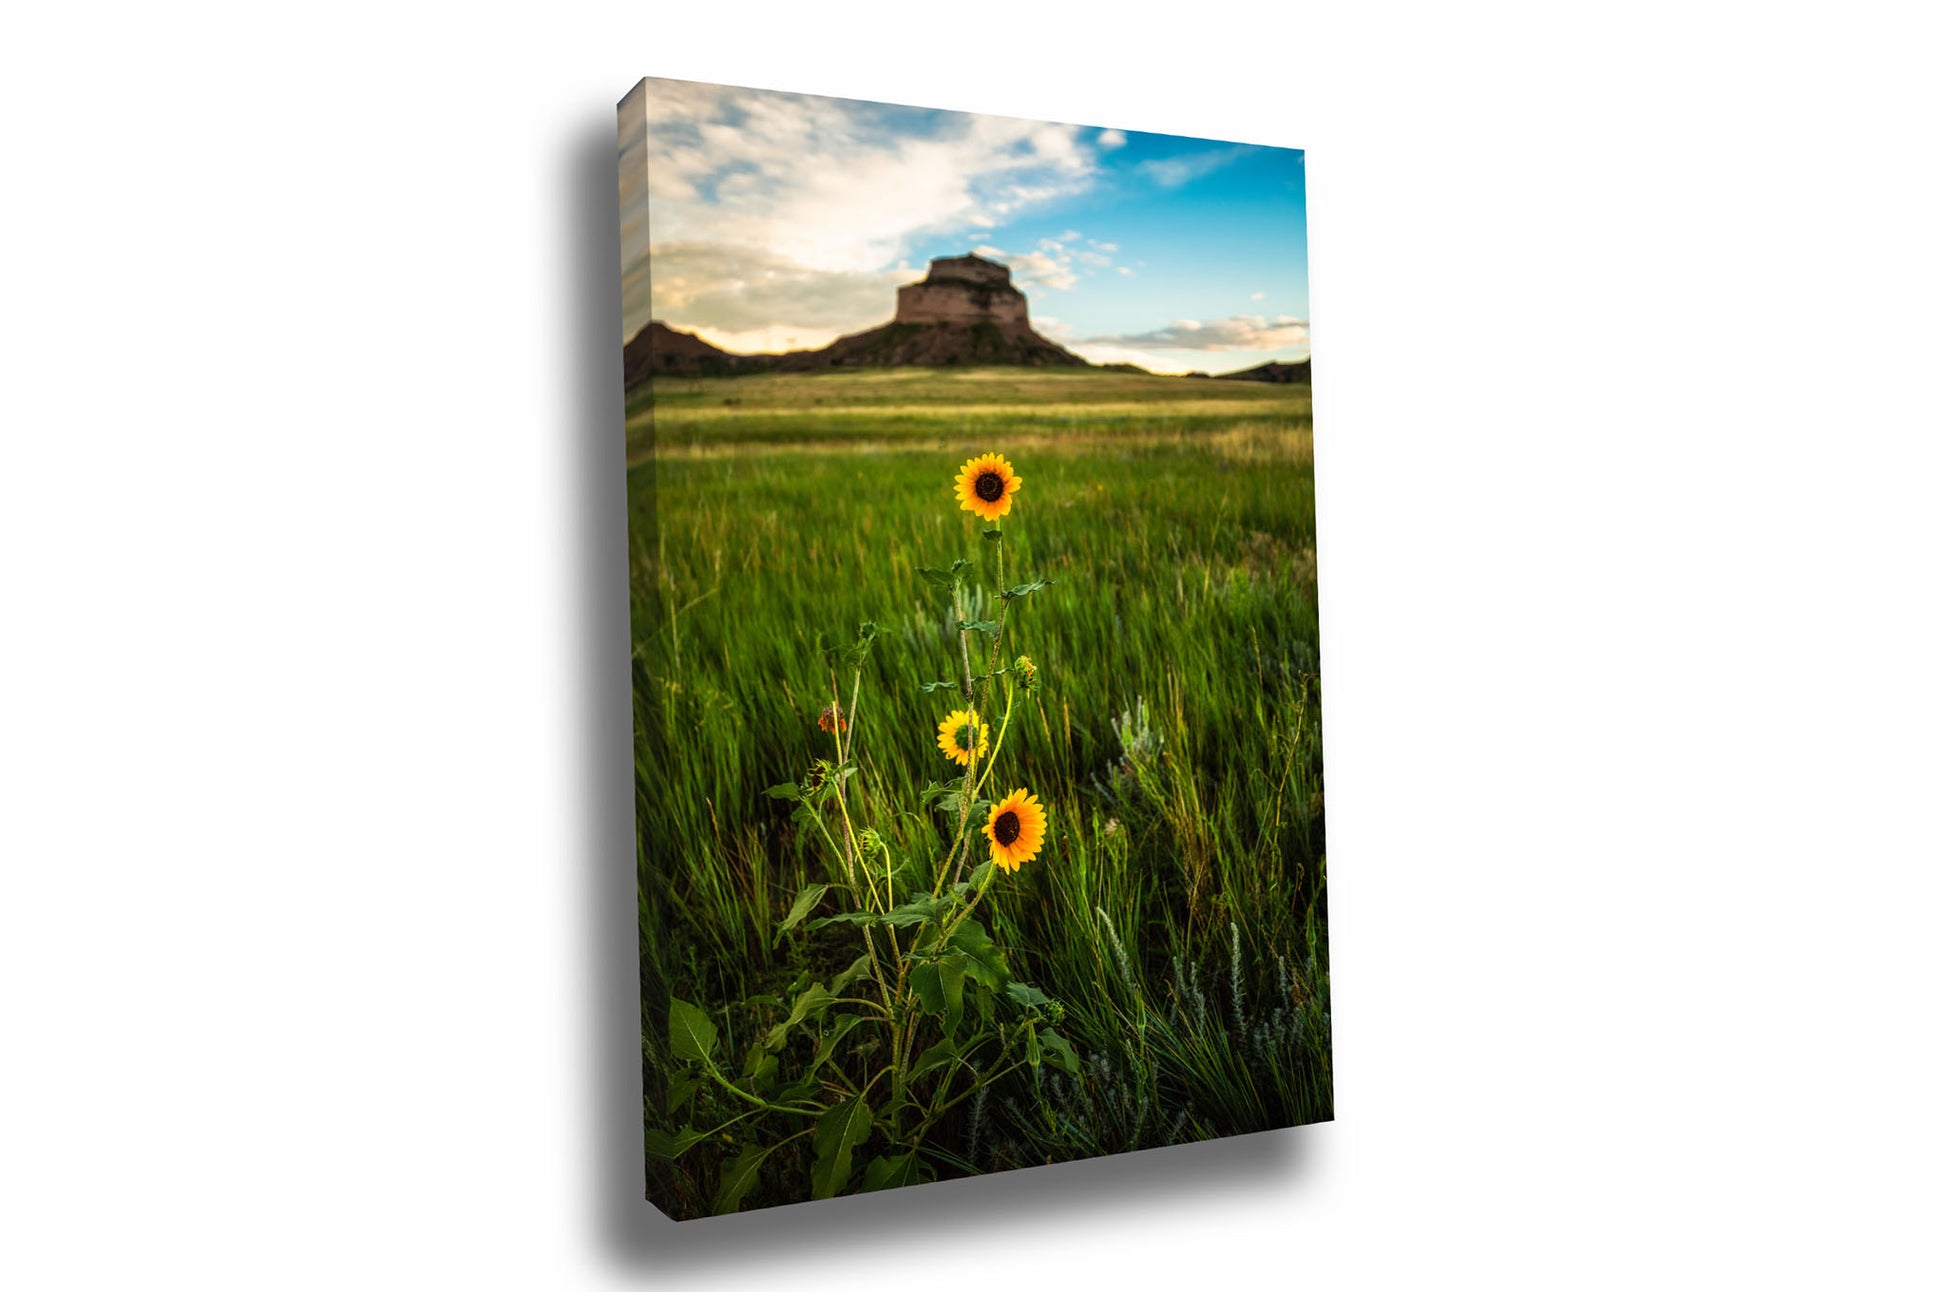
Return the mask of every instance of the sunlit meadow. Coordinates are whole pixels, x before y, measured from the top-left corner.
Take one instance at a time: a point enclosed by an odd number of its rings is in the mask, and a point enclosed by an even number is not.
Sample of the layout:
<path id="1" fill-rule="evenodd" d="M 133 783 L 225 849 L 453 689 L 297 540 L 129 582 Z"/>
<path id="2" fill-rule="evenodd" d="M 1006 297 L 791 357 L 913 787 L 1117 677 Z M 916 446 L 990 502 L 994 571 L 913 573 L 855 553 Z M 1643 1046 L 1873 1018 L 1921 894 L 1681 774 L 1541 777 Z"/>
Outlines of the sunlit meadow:
<path id="1" fill-rule="evenodd" d="M 903 370 L 658 381 L 631 399 L 628 443 L 646 1106 L 652 1199 L 675 1217 L 696 1216 L 1311 1122 L 1331 1117 L 1330 1018 L 1309 387 L 1081 371 Z"/>

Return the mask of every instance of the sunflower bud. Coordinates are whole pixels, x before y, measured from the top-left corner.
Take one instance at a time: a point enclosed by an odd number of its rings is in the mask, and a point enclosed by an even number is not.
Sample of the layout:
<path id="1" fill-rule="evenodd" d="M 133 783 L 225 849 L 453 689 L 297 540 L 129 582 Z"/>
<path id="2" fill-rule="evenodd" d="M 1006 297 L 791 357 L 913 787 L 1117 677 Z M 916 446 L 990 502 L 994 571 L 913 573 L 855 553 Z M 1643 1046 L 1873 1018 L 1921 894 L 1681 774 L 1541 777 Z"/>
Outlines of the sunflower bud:
<path id="1" fill-rule="evenodd" d="M 1022 655 L 1013 663 L 1013 670 L 1020 680 L 1024 691 L 1029 694 L 1035 693 L 1039 686 L 1038 667 L 1028 655 Z"/>
<path id="2" fill-rule="evenodd" d="M 801 794 L 807 798 L 824 788 L 828 782 L 832 768 L 828 761 L 819 759 L 808 768 L 799 782 Z"/>
<path id="3" fill-rule="evenodd" d="M 858 835 L 858 847 L 861 857 L 868 859 L 880 854 L 889 855 L 889 849 L 876 830 L 867 828 Z"/>

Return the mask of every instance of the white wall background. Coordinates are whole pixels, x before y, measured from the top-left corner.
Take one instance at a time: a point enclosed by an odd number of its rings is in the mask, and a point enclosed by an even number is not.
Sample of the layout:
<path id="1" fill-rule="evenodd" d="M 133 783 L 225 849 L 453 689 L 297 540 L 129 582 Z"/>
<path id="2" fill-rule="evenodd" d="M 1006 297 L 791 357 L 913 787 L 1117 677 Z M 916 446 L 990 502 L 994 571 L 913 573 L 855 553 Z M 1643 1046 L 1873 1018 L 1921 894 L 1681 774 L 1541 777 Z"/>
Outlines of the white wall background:
<path id="1" fill-rule="evenodd" d="M 978 5 L 188 6 L 16 10 L 0 52 L 0 1169 L 0 1279 L 13 1286 L 808 1287 L 1939 1285 L 1943 798 L 1940 99 L 1919 7 L 1238 5 L 1163 9 L 997 1 Z M 1307 147 L 1309 156 L 1340 1121 L 1322 1127 L 678 1229 L 628 1199 L 636 1184 L 632 998 L 610 105 L 645 73 Z M 943 33 L 977 35 L 989 51 L 962 65 L 932 52 Z"/>

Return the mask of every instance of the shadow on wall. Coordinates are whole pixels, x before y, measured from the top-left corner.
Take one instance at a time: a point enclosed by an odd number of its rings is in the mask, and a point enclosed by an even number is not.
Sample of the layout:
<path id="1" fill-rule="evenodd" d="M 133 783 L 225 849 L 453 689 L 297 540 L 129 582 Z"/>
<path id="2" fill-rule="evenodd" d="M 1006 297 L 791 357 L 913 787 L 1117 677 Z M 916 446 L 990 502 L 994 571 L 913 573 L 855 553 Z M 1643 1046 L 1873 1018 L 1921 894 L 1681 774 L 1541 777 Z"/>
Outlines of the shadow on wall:
<path id="1" fill-rule="evenodd" d="M 566 514 L 574 528 L 565 547 L 577 564 L 560 575 L 573 592 L 581 784 L 580 837 L 574 841 L 585 895 L 576 943 L 586 948 L 587 1116 L 581 1148 L 589 1180 L 591 1242 L 617 1270 L 682 1276 L 706 1270 L 782 1266 L 806 1254 L 843 1250 L 868 1234 L 878 1241 L 929 1245 L 973 1208 L 987 1222 L 1040 1230 L 1107 1213 L 1174 1224 L 1186 1209 L 1221 1208 L 1233 1199 L 1300 1178 L 1314 1154 L 1314 1129 L 1299 1128 L 678 1224 L 645 1202 L 637 957 L 624 447 L 615 126 L 606 109 L 563 144 L 569 244 L 560 250 L 560 275 L 573 325 L 563 363 L 573 385 Z"/>

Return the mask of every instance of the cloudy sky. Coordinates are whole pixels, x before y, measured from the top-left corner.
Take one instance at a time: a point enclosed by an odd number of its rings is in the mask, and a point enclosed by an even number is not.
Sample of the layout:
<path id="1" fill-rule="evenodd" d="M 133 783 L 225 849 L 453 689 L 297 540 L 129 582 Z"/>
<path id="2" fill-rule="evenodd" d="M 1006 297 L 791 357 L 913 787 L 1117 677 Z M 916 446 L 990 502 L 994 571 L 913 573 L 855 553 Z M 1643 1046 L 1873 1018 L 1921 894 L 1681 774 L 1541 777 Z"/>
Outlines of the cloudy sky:
<path id="1" fill-rule="evenodd" d="M 625 338 L 654 317 L 738 353 L 813 348 L 891 320 L 897 286 L 923 278 L 928 259 L 972 251 L 1010 265 L 1037 330 L 1095 362 L 1130 361 L 1160 372 L 1223 371 L 1309 356 L 1303 154 L 1295 150 L 652 79 L 624 101 L 621 174 Z"/>

